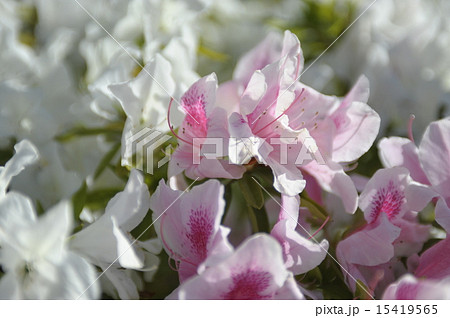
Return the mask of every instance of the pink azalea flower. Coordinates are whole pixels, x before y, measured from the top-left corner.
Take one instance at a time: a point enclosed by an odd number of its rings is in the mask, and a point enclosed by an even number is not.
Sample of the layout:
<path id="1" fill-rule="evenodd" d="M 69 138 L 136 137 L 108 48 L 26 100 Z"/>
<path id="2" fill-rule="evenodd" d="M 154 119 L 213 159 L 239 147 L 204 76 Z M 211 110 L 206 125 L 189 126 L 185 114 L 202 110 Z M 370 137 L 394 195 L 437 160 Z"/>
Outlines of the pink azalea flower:
<path id="1" fill-rule="evenodd" d="M 450 167 L 449 161 L 450 155 L 450 145 L 447 137 L 450 135 L 450 117 L 431 123 L 426 130 L 419 147 L 416 146 L 413 141 L 404 138 L 394 137 L 382 139 L 379 144 L 379 149 L 380 157 L 385 167 L 394 167 L 398 166 L 407 168 L 410 172 L 413 179 L 418 182 L 429 185 L 436 192 L 435 196 L 439 197 L 436 207 L 436 220 L 448 233 L 450 230 Z"/>
<path id="2" fill-rule="evenodd" d="M 293 34 L 287 31 L 284 38 L 281 54 L 281 58 L 271 64 L 267 65 L 261 70 L 255 71 L 240 99 L 239 112 L 234 112 L 229 119 L 229 129 L 231 137 L 236 138 L 230 142 L 230 161 L 237 164 L 247 164 L 253 156 L 261 162 L 270 166 L 275 176 L 274 186 L 278 191 L 292 196 L 302 191 L 305 185 L 302 175 L 290 157 L 287 162 L 281 162 L 279 154 L 283 137 L 293 138 L 303 144 L 309 134 L 306 129 L 294 131 L 281 122 L 286 118 L 280 109 L 288 107 L 295 99 L 294 86 L 290 87 L 296 80 L 299 74 L 302 59 L 299 40 Z M 297 144 L 296 149 L 288 151 L 291 153 L 298 152 L 300 148 Z"/>
<path id="3" fill-rule="evenodd" d="M 255 71 L 261 70 L 268 65 L 273 63 L 281 59 L 285 53 L 284 44 L 286 37 L 295 44 L 296 40 L 289 31 L 285 31 L 285 40 L 280 33 L 273 32 L 268 34 L 264 40 L 240 58 L 233 72 L 233 79 L 220 85 L 217 94 L 217 102 L 219 106 L 227 110 L 230 114 L 233 112 L 239 112 L 239 102 L 241 97 Z M 303 68 L 303 57 L 300 50 L 298 52 L 299 69 Z"/>
<path id="4" fill-rule="evenodd" d="M 344 170 L 348 163 L 355 161 L 370 149 L 378 133 L 380 125 L 380 118 L 377 113 L 366 104 L 369 96 L 369 84 L 368 79 L 362 76 L 347 95 L 342 99 L 331 96 L 327 96 L 314 91 L 310 88 L 305 86 L 303 88 L 310 92 L 310 101 L 303 103 L 316 110 L 309 129 L 311 135 L 317 143 L 320 154 L 326 159 L 326 164 L 319 164 L 317 160 L 311 162 L 301 168 L 313 177 L 321 188 L 340 197 L 343 203 L 345 211 L 349 213 L 355 213 L 358 203 L 358 197 L 354 183 Z M 314 105 L 323 105 L 322 109 Z"/>
<path id="5" fill-rule="evenodd" d="M 198 275 L 188 280 L 175 290 L 167 299 L 304 299 L 291 273 L 284 266 L 281 247 L 276 240 L 265 234 L 257 234 L 248 239 L 229 257 L 208 268 Z"/>
<path id="6" fill-rule="evenodd" d="M 186 93 L 181 97 L 181 108 L 186 114 L 177 135 L 180 145 L 173 154 L 169 164 L 169 177 L 176 175 L 184 171 L 187 176 L 193 179 L 197 177 L 204 178 L 223 178 L 236 179 L 241 178 L 245 170 L 244 168 L 236 165 L 229 164 L 228 161 L 223 159 L 227 154 L 229 134 L 227 128 L 227 115 L 225 110 L 215 106 L 215 96 L 217 88 L 217 79 L 214 73 L 202 78 L 192 85 Z M 222 144 L 209 145 L 204 141 L 213 139 L 217 142 Z M 169 105 L 169 127 L 170 125 L 170 107 Z M 170 127 L 172 131 L 174 127 Z"/>
<path id="7" fill-rule="evenodd" d="M 424 242 L 428 239 L 429 233 L 429 226 L 422 225 L 417 222 L 417 212 L 421 211 L 430 201 L 434 194 L 428 187 L 416 182 L 412 180 L 407 169 L 398 167 L 396 168 L 382 169 L 376 172 L 367 184 L 360 196 L 360 207 L 364 214 L 365 218 L 368 223 L 374 222 L 381 214 L 385 214 L 393 225 L 401 229 L 398 239 L 394 242 L 395 252 L 395 256 L 407 256 L 420 251 Z"/>
<path id="8" fill-rule="evenodd" d="M 439 280 L 422 279 L 418 279 L 412 275 L 408 274 L 402 277 L 396 282 L 387 287 L 383 295 L 382 299 L 387 300 L 438 300 L 450 299 L 450 280 L 447 279 L 443 281 Z"/>
<path id="9" fill-rule="evenodd" d="M 419 252 L 429 235 L 429 226 L 422 225 L 417 222 L 417 211 L 421 211 L 433 196 L 433 192 L 427 187 L 412 180 L 407 169 L 398 167 L 378 170 L 369 181 L 360 196 L 359 205 L 367 222 L 362 228 L 339 243 L 337 247 L 337 257 L 347 271 L 345 274 L 350 285 L 354 290 L 355 286 L 354 281 L 350 280 L 351 276 L 361 279 L 373 290 L 377 289 L 378 291 L 382 288 L 376 285 L 382 280 L 384 285 L 387 281 L 387 276 L 394 279 L 392 262 L 396 262 L 396 258 Z"/>
<path id="10" fill-rule="evenodd" d="M 305 235 L 305 228 L 296 230 L 298 224 L 300 201 L 299 195 L 291 197 L 282 195 L 282 207 L 279 214 L 279 219 L 271 231 L 271 235 L 279 241 L 283 250 L 283 257 L 285 262 L 285 266 L 296 275 L 308 272 L 319 265 L 326 257 L 329 245 L 328 241 L 324 239 L 319 244 L 300 234 L 302 231 Z"/>
<path id="11" fill-rule="evenodd" d="M 274 187 L 283 194 L 293 196 L 301 192 L 306 184 L 300 169 L 311 175 L 325 191 L 334 193 L 341 197 L 347 212 L 352 213 L 357 209 L 357 192 L 351 179 L 345 173 L 342 165 L 357 159 L 369 149 L 375 139 L 379 129 L 380 117 L 366 104 L 369 88 L 367 78 L 361 78 L 345 98 L 341 99 L 334 96 L 326 96 L 297 81 L 303 66 L 300 44 L 296 36 L 286 30 L 282 45 L 271 36 L 257 47 L 265 50 L 266 54 L 253 51 L 239 63 L 239 72 L 235 79 L 244 89 L 240 99 L 238 111 L 231 114 L 229 121 L 230 136 L 236 138 L 230 142 L 230 158 L 233 163 L 240 164 L 247 163 L 253 157 L 263 164 L 270 166 L 274 175 Z M 248 75 L 252 67 L 261 67 L 261 61 L 270 61 L 279 55 L 273 52 L 280 52 L 278 59 L 259 70 L 256 69 L 246 85 Z"/>
<path id="12" fill-rule="evenodd" d="M 183 281 L 196 273 L 199 266 L 207 260 L 212 261 L 225 257 L 232 252 L 232 247 L 228 242 L 227 237 L 230 231 L 229 229 L 220 225 L 221 218 L 224 212 L 225 202 L 223 198 L 224 188 L 217 180 L 210 180 L 194 188 L 189 192 L 184 194 L 180 191 L 171 189 L 161 180 L 157 189 L 150 200 L 150 207 L 153 213 L 154 226 L 167 254 L 177 262 L 180 281 Z"/>

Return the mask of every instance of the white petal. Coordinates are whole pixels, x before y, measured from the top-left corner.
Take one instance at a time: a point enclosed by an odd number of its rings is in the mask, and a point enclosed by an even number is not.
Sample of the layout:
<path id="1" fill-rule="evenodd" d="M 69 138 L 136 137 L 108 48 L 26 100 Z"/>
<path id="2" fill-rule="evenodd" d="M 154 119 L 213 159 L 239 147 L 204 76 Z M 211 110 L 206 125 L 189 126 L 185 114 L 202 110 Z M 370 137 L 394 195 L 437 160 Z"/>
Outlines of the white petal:
<path id="1" fill-rule="evenodd" d="M 4 194 L 12 178 L 17 175 L 27 166 L 32 164 L 37 161 L 38 157 L 38 151 L 32 143 L 27 140 L 24 140 L 14 146 L 14 148 L 16 153 L 6 164 L 4 168 L 0 172 L 0 197 Z"/>
<path id="2" fill-rule="evenodd" d="M 119 226 L 126 231 L 131 231 L 142 221 L 148 211 L 150 203 L 150 195 L 146 184 L 144 183 L 142 174 L 138 170 L 134 169 L 130 172 L 130 177 L 124 190 L 116 195 L 109 201 L 105 211 L 105 216 L 112 217 L 116 219 L 118 226 Z"/>

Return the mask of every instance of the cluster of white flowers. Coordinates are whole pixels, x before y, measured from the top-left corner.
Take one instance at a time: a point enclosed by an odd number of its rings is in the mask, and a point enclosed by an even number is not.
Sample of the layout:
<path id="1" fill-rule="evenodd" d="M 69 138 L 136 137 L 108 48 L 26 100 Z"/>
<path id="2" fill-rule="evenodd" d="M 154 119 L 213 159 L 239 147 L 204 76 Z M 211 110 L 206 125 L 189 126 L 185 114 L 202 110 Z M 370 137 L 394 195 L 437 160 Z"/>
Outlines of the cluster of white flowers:
<path id="1" fill-rule="evenodd" d="M 407 129 L 407 122 L 410 114 L 415 114 L 416 118 L 414 129 L 418 134 L 424 130 L 429 122 L 450 114 L 450 56 L 444 53 L 450 44 L 450 3 L 445 0 L 428 1 L 424 0 L 399 1 L 383 0 L 358 1 L 359 13 L 364 13 L 361 17 L 336 44 L 334 51 L 322 60 L 327 66 L 321 65 L 330 80 L 334 75 L 349 83 L 354 82 L 360 74 L 365 74 L 371 82 L 371 92 L 369 102 L 385 119 L 382 123 L 382 129 L 390 128 L 390 132 L 405 133 Z"/>

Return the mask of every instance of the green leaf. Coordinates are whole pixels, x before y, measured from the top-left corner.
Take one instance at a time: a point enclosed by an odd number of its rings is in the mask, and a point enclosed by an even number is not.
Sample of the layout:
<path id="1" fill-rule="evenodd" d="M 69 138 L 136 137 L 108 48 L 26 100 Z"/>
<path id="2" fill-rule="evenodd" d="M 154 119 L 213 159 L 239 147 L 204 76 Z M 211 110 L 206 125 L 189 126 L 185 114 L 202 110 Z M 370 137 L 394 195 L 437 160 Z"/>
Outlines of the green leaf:
<path id="1" fill-rule="evenodd" d="M 311 199 L 304 194 L 302 193 L 300 206 L 307 208 L 313 216 L 324 221 L 326 220 L 327 216 L 326 217 L 327 214 L 325 210 L 319 205 Z"/>
<path id="2" fill-rule="evenodd" d="M 121 146 L 120 142 L 113 145 L 113 146 L 104 156 L 97 167 L 94 174 L 94 179 L 97 179 L 103 172 L 108 166 L 111 161 L 119 150 Z"/>
<path id="3" fill-rule="evenodd" d="M 216 51 L 203 45 L 200 45 L 198 48 L 198 53 L 199 55 L 203 55 L 214 61 L 223 62 L 227 61 L 230 57 L 229 55 Z"/>
<path id="4" fill-rule="evenodd" d="M 149 210 L 139 225 L 137 226 L 131 231 L 131 235 L 136 238 L 139 238 L 140 241 L 145 241 L 156 237 L 156 232 L 153 225 L 153 220 L 151 211 Z"/>
<path id="5" fill-rule="evenodd" d="M 301 281 L 302 285 L 309 287 L 313 287 L 317 288 L 321 284 L 323 280 L 323 276 L 319 267 L 315 267 L 315 268 L 305 273 Z"/>
<path id="6" fill-rule="evenodd" d="M 112 123 L 103 127 L 84 127 L 82 126 L 73 128 L 64 133 L 58 135 L 54 138 L 60 142 L 66 142 L 71 140 L 74 138 L 80 137 L 93 136 L 103 134 L 116 134 L 120 136 L 122 133 L 123 127 L 123 123 Z"/>
<path id="7" fill-rule="evenodd" d="M 83 183 L 77 192 L 73 195 L 72 199 L 73 207 L 74 219 L 78 220 L 82 210 L 86 203 L 87 195 L 87 185 L 85 181 L 83 181 Z"/>
<path id="8" fill-rule="evenodd" d="M 233 196 L 232 195 L 232 188 L 233 182 L 231 182 L 225 185 L 224 193 L 225 205 L 224 213 L 222 217 L 222 223 L 223 223 L 225 219 L 231 205 Z"/>
<path id="9" fill-rule="evenodd" d="M 36 200 L 36 211 L 38 216 L 44 215 L 45 211 L 42 204 L 39 200 Z"/>
<path id="10" fill-rule="evenodd" d="M 180 285 L 177 271 L 173 270 L 167 265 L 169 262 L 174 263 L 163 250 L 158 256 L 160 260 L 160 265 L 154 277 L 159 279 L 154 279 L 152 282 L 146 283 L 144 290 L 140 292 L 140 299 L 164 299 L 175 289 Z M 172 267 L 176 267 L 173 264 Z"/>
<path id="11" fill-rule="evenodd" d="M 14 154 L 14 146 L 17 142 L 17 140 L 13 138 L 10 138 L 9 143 L 9 144 L 7 147 L 0 149 L 0 166 L 4 166 Z"/>
<path id="12" fill-rule="evenodd" d="M 244 174 L 243 178 L 238 181 L 239 186 L 247 203 L 248 206 L 258 209 L 261 209 L 264 205 L 264 196 L 261 188 L 259 184 L 254 181 L 248 174 Z"/>
<path id="13" fill-rule="evenodd" d="M 247 206 L 248 213 L 252 228 L 253 233 L 263 232 L 265 233 L 269 233 L 270 231 L 270 227 L 268 217 L 266 211 L 264 207 L 260 209 L 255 209 L 251 206 Z"/>
<path id="14" fill-rule="evenodd" d="M 103 210 L 112 197 L 113 197 L 119 192 L 124 190 L 121 188 L 102 188 L 104 189 L 99 189 L 88 192 L 86 198 L 86 206 L 87 206 L 92 210 Z"/>

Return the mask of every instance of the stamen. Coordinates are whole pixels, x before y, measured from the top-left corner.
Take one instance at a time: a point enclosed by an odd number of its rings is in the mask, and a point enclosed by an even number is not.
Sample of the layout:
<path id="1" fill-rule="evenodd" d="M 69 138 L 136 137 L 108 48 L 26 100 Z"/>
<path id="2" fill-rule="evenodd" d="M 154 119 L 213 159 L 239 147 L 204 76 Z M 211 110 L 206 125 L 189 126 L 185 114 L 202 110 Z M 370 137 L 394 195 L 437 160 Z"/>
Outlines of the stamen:
<path id="1" fill-rule="evenodd" d="M 321 226 L 307 239 L 310 239 L 317 235 L 324 227 L 328 222 L 330 218 L 328 215 L 327 217 Z"/>
<path id="2" fill-rule="evenodd" d="M 174 135 L 176 138 L 188 144 L 192 145 L 194 144 L 182 138 L 176 134 L 170 121 L 170 112 L 173 101 L 173 98 L 171 98 L 168 108 L 167 118 L 168 124 L 170 130 Z"/>
<path id="3" fill-rule="evenodd" d="M 412 114 L 410 116 L 408 127 L 408 131 L 409 139 L 414 143 L 415 143 L 412 129 L 413 122 L 415 118 L 415 116 L 416 115 Z"/>
<path id="4" fill-rule="evenodd" d="M 263 127 L 253 134 L 256 135 L 268 127 L 275 122 L 287 112 L 300 98 L 302 95 L 305 89 L 303 87 L 302 90 L 300 94 L 295 99 L 280 115 Z"/>

